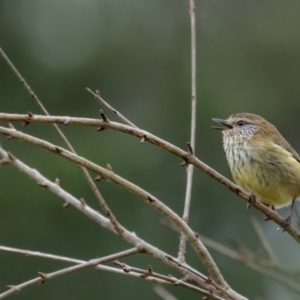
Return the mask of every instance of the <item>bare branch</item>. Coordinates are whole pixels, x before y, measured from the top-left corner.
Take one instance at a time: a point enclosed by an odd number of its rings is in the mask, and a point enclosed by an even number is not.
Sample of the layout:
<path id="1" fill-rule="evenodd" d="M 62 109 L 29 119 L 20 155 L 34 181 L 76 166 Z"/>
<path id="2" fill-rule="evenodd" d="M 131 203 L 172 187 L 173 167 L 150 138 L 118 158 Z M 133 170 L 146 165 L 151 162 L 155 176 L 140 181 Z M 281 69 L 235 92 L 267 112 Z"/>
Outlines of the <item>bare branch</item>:
<path id="1" fill-rule="evenodd" d="M 128 190 L 140 198 L 163 214 L 174 223 L 185 236 L 202 260 L 202 261 L 213 280 L 222 286 L 228 288 L 227 284 L 214 261 L 209 253 L 197 236 L 191 229 L 177 214 L 155 197 L 149 193 L 130 182 L 108 170 L 93 163 L 88 160 L 62 148 L 32 136 L 16 131 L 18 130 L 0 127 L 0 133 L 10 135 L 14 137 L 50 151 L 63 157 L 77 164 L 79 164 L 93 171 L 97 174 L 100 174 L 104 177 Z M 81 211 L 85 212 L 84 209 L 88 205 L 82 206 L 80 202 Z M 43 187 L 49 188 L 42 180 Z M 122 237 L 126 230 L 123 228 Z M 5 158 L 5 153 L 1 153 Z M 57 189 L 56 184 L 54 184 Z"/>
<path id="2" fill-rule="evenodd" d="M 21 284 L 17 285 L 10 285 L 9 290 L 1 294 L 0 295 L 0 299 L 3 299 L 10 295 L 21 291 L 26 288 L 35 284 L 43 283 L 46 281 L 56 277 L 64 275 L 68 273 L 83 269 L 89 267 L 97 267 L 101 263 L 117 259 L 126 256 L 138 253 L 139 251 L 136 247 L 125 251 L 110 255 L 98 259 L 94 259 L 87 262 L 83 262 L 71 267 L 66 268 L 58 271 L 46 274 L 42 272 L 38 272 L 39 277 L 25 282 Z"/>
<path id="3" fill-rule="evenodd" d="M 104 199 L 90 175 L 84 166 L 80 165 L 79 164 L 79 168 L 83 174 L 85 179 L 93 192 L 101 207 L 106 214 L 109 218 L 115 228 L 116 232 L 121 235 L 122 233 L 122 227 L 117 221 L 111 210 L 109 208 Z M 34 99 L 37 104 L 44 113 L 45 115 L 49 116 L 48 112 L 42 103 L 26 81 L 21 74 L 13 64 L 2 49 L 0 48 L 0 54 L 8 65 L 17 78 L 18 78 L 25 89 L 29 94 L 32 99 Z M 55 129 L 66 145 L 69 150 L 75 154 L 77 153 L 66 137 L 60 129 L 56 123 L 52 123 Z M 28 112 L 29 121 L 23 121 L 23 125 L 27 125 L 34 116 L 32 112 Z M 68 125 L 68 120 L 65 120 L 64 125 Z"/>
<path id="4" fill-rule="evenodd" d="M 93 95 L 94 95 L 95 98 L 99 100 L 99 102 L 103 104 L 104 105 L 121 120 L 126 124 L 133 127 L 137 128 L 137 126 L 135 125 L 125 117 L 119 112 L 115 109 L 109 104 L 101 97 L 99 92 L 94 93 L 91 89 L 87 88 L 86 89 L 87 91 Z"/>
<path id="5" fill-rule="evenodd" d="M 79 200 L 76 199 L 72 196 L 63 190 L 62 190 L 60 186 L 50 181 L 39 173 L 37 170 L 30 168 L 7 152 L 0 148 L 0 155 L 11 160 L 11 164 L 16 167 L 31 178 L 38 182 L 42 182 L 44 187 L 51 191 L 82 212 L 88 217 L 93 220 L 97 223 L 106 228 L 114 232 L 114 229 L 109 220 L 102 216 L 97 212 L 89 207 L 88 205 L 82 206 Z M 136 246 L 141 251 L 145 252 L 166 264 L 176 269 L 180 272 L 186 272 L 186 270 L 171 262 L 165 257 L 169 255 L 141 239 L 134 233 L 133 233 L 125 229 L 122 238 L 128 242 Z M 197 276 L 192 275 L 194 274 L 188 274 L 192 279 L 200 285 L 205 286 L 205 283 Z M 237 293 L 233 290 L 228 287 L 228 292 L 232 294 L 239 300 L 244 300 L 245 298 Z M 194 268 L 188 267 L 192 270 Z"/>
<path id="6" fill-rule="evenodd" d="M 59 123 L 63 124 L 68 119 L 70 124 L 79 125 L 101 127 L 118 131 L 138 137 L 140 139 L 146 136 L 145 140 L 150 143 L 181 158 L 190 164 L 192 164 L 197 168 L 223 185 L 242 199 L 248 204 L 250 194 L 241 189 L 241 188 L 225 177 L 201 161 L 196 157 L 164 140 L 157 137 L 149 132 L 122 124 L 114 122 L 107 123 L 97 119 L 63 117 L 55 117 L 39 116 L 35 115 L 31 122 L 48 123 Z M 258 201 L 256 201 L 252 206 L 259 210 L 281 227 L 283 225 L 284 221 L 277 213 Z M 12 114 L 0 113 L 0 120 L 11 121 L 28 121 L 28 116 L 26 115 Z M 286 231 L 288 233 L 300 244 L 300 232 L 290 225 Z M 3 132 L 2 134 L 10 135 L 8 134 Z"/>
<path id="7" fill-rule="evenodd" d="M 190 154 L 193 155 L 195 150 L 196 124 L 196 102 L 197 104 L 196 95 L 196 26 L 195 21 L 196 17 L 195 12 L 195 5 L 194 0 L 189 0 L 190 12 L 191 36 L 191 126 L 190 143 L 188 143 L 189 151 Z M 187 179 L 186 188 L 183 217 L 182 217 L 184 221 L 188 222 L 191 199 L 192 187 L 194 166 L 190 164 L 186 164 Z M 180 238 L 178 256 L 179 261 L 185 262 L 186 242 L 185 238 L 181 233 Z"/>
<path id="8" fill-rule="evenodd" d="M 141 274 L 141 277 L 144 278 L 152 277 L 164 280 L 171 283 L 176 286 L 180 286 L 185 287 L 202 294 L 208 296 L 212 299 L 223 299 L 218 296 L 214 294 L 213 294 L 209 291 L 207 291 L 195 286 L 178 279 L 170 275 L 168 276 L 157 273 L 152 270 L 149 273 L 149 270 L 145 270 L 129 266 L 126 264 L 116 261 L 114 263 L 123 269 L 125 273 L 135 272 Z M 229 298 L 232 299 L 236 299 L 234 298 Z"/>

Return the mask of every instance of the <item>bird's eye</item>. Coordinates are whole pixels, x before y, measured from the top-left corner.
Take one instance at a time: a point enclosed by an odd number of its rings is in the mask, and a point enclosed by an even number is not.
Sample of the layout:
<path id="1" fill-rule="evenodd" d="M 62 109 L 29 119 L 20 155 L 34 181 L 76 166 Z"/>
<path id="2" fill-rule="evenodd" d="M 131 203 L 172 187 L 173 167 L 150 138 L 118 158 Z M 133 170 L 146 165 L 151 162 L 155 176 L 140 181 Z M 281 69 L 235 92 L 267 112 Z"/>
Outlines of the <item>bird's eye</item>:
<path id="1" fill-rule="evenodd" d="M 241 120 L 242 121 L 238 121 L 237 125 L 238 123 L 238 126 L 242 126 L 246 124 L 246 122 Z"/>

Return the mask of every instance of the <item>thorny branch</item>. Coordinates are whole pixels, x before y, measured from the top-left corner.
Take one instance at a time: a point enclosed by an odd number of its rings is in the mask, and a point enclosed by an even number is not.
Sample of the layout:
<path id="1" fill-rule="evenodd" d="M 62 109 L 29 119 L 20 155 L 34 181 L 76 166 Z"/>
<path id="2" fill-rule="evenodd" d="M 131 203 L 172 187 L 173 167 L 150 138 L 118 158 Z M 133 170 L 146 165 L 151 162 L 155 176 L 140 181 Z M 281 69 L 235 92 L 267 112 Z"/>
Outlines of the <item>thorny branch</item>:
<path id="1" fill-rule="evenodd" d="M 42 123 L 57 123 L 64 124 L 66 120 L 68 120 L 68 124 L 101 127 L 118 131 L 138 137 L 140 139 L 146 136 L 146 141 L 156 146 L 177 156 L 190 164 L 192 164 L 197 168 L 223 185 L 242 199 L 247 203 L 250 196 L 250 194 L 241 189 L 241 188 L 209 166 L 202 162 L 195 156 L 148 132 L 137 128 L 114 122 L 109 122 L 109 123 L 96 119 L 83 118 L 59 117 L 34 115 L 31 121 L 29 115 L 12 114 L 0 113 L 0 120 L 5 121 L 17 121 L 21 122 L 26 121 Z M 280 226 L 283 225 L 284 220 L 274 211 L 257 201 L 252 205 Z M 288 233 L 300 244 L 300 232 L 293 227 L 289 226 L 286 231 Z"/>

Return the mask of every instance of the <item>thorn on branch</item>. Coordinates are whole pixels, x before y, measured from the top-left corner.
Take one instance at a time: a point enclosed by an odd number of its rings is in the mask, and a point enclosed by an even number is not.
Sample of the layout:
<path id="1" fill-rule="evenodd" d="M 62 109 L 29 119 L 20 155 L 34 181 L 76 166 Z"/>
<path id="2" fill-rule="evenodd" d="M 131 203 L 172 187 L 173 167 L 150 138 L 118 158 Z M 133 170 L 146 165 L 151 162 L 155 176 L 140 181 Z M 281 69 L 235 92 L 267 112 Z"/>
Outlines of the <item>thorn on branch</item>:
<path id="1" fill-rule="evenodd" d="M 45 273 L 41 272 L 37 272 L 39 277 L 40 277 L 40 284 L 43 284 L 47 279 L 47 275 Z"/>
<path id="2" fill-rule="evenodd" d="M 103 179 L 102 175 L 99 174 L 99 175 L 94 178 L 94 181 L 101 181 Z"/>
<path id="3" fill-rule="evenodd" d="M 56 178 L 54 182 L 55 184 L 59 186 L 60 185 L 60 181 L 59 178 Z"/>
<path id="4" fill-rule="evenodd" d="M 100 92 L 101 91 L 97 90 L 95 92 L 97 96 L 100 96 Z"/>
<path id="5" fill-rule="evenodd" d="M 150 203 L 152 203 L 156 202 L 155 199 L 151 198 L 153 197 L 148 196 L 147 199 Z"/>
<path id="6" fill-rule="evenodd" d="M 104 128 L 100 126 L 100 127 L 97 128 L 96 131 L 102 131 L 106 129 Z"/>
<path id="7" fill-rule="evenodd" d="M 145 141 L 146 139 L 147 141 L 147 135 L 143 135 L 141 140 L 140 143 L 144 143 Z"/>
<path id="8" fill-rule="evenodd" d="M 108 171 L 112 171 L 112 168 L 110 164 L 107 164 L 106 168 Z"/>
<path id="9" fill-rule="evenodd" d="M 27 114 L 29 118 L 33 118 L 34 117 L 32 112 L 30 111 L 29 110 Z"/>
<path id="10" fill-rule="evenodd" d="M 63 204 L 63 208 L 67 208 L 71 205 L 67 202 L 66 202 Z"/>
<path id="11" fill-rule="evenodd" d="M 16 286 L 12 285 L 7 285 L 6 287 L 10 289 L 14 288 Z"/>
<path id="12" fill-rule="evenodd" d="M 65 126 L 69 124 L 70 123 L 70 119 L 65 119 L 63 123 L 64 126 L 65 124 Z"/>
<path id="13" fill-rule="evenodd" d="M 194 155 L 194 152 L 192 147 L 190 143 L 191 142 L 187 142 L 188 152 L 189 154 Z"/>
<path id="14" fill-rule="evenodd" d="M 82 206 L 86 206 L 86 200 L 85 202 L 84 198 L 80 198 L 80 201 Z"/>
<path id="15" fill-rule="evenodd" d="M 187 162 L 188 161 L 184 159 L 180 164 L 180 166 L 187 166 L 190 164 Z"/>
<path id="16" fill-rule="evenodd" d="M 109 119 L 107 117 L 104 113 L 102 109 L 100 110 L 100 114 L 104 122 L 109 123 Z"/>
<path id="17" fill-rule="evenodd" d="M 8 157 L 10 161 L 13 161 L 14 160 L 14 156 L 9 152 L 7 152 Z"/>
<path id="18" fill-rule="evenodd" d="M 153 269 L 151 265 L 148 265 L 147 270 L 147 271 L 149 274 L 153 274 Z"/>
<path id="19" fill-rule="evenodd" d="M 44 188 L 47 188 L 49 186 L 44 182 L 38 182 L 38 185 Z"/>
<path id="20" fill-rule="evenodd" d="M 62 149 L 58 147 L 55 147 L 55 152 L 59 154 L 63 153 L 62 152 Z"/>
<path id="21" fill-rule="evenodd" d="M 32 124 L 30 122 L 26 121 L 22 121 L 22 127 L 25 127 L 29 125 L 30 124 Z"/>
<path id="22" fill-rule="evenodd" d="M 14 129 L 16 128 L 12 125 L 14 124 L 8 123 L 9 127 L 9 129 Z"/>

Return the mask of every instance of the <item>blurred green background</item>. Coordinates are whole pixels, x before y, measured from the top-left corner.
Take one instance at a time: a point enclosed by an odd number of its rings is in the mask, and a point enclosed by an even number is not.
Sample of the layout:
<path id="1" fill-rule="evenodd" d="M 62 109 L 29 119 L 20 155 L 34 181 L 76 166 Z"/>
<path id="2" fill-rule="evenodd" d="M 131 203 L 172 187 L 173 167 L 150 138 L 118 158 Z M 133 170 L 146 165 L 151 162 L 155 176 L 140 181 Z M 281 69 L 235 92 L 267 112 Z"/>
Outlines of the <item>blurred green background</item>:
<path id="1" fill-rule="evenodd" d="M 137 0 L 35 1 L 1 0 L 0 5 L 0 45 L 22 74 L 51 114 L 98 118 L 101 106 L 84 88 L 98 89 L 105 99 L 138 126 L 185 149 L 190 133 L 190 25 L 188 0 L 161 0 L 145 1 Z M 296 1 L 196 1 L 197 29 L 197 119 L 197 135 L 196 156 L 226 176 L 231 177 L 223 152 L 220 133 L 210 130 L 213 117 L 225 118 L 232 113 L 249 112 L 260 114 L 276 125 L 295 148 L 300 151 L 299 129 L 300 93 L 300 3 Z M 72 208 L 62 209 L 62 201 L 10 166 L 0 167 L 0 244 L 83 259 L 100 257 L 131 247 Z M 78 153 L 103 166 L 109 163 L 116 173 L 139 185 L 159 198 L 181 216 L 183 210 L 186 176 L 179 159 L 146 143 L 141 145 L 136 138 L 112 131 L 96 132 L 94 128 L 68 127 L 62 128 Z M 257 215 L 279 259 L 285 265 L 300 268 L 299 247 L 287 234 L 277 233 L 275 223 L 261 221 L 263 216 L 254 210 L 247 211 L 245 203 L 218 183 L 196 170 L 194 180 L 190 224 L 194 230 L 228 246 L 230 239 L 238 240 L 254 251 L 260 251 L 261 245 L 250 222 L 250 216 Z M 52 280 L 39 287 L 32 287 L 18 294 L 18 299 L 158 299 L 151 283 L 123 276 L 89 269 Z M 133 195 L 110 182 L 102 181 L 97 184 L 119 221 L 142 238 L 173 255 L 177 254 L 178 234 L 160 224 L 161 215 Z M 98 205 L 77 167 L 52 154 L 16 140 L 8 141 L 1 136 L 2 146 L 52 180 L 58 177 L 62 187 L 77 197 L 83 197 L 89 205 L 100 211 Z M 294 295 L 281 286 L 239 263 L 212 250 L 212 254 L 231 287 L 251 299 L 296 299 Z M 17 284 L 35 277 L 37 271 L 50 272 L 68 266 L 63 263 L 0 251 L 0 292 L 4 291 L 6 285 Z M 12 113 L 41 112 L 16 79 L 4 61 L 0 59 L 0 111 Z M 33 124 L 25 128 L 15 123 L 16 128 L 59 145 L 63 145 L 51 125 Z M 176 272 L 144 254 L 122 260 L 134 266 L 146 268 L 149 263 L 159 272 L 181 276 Z M 170 286 L 168 290 L 181 299 L 199 299 L 199 295 L 183 289 Z M 187 262 L 203 272 L 202 264 L 192 249 L 188 247 Z M 288 210 L 281 210 L 281 214 L 285 216 Z"/>

